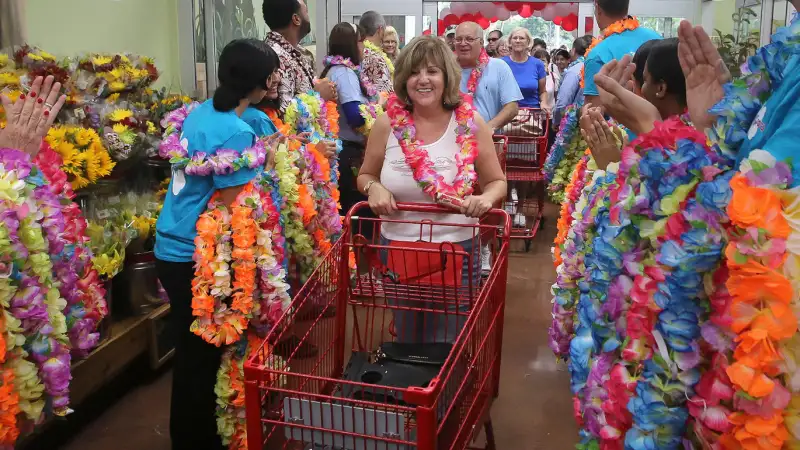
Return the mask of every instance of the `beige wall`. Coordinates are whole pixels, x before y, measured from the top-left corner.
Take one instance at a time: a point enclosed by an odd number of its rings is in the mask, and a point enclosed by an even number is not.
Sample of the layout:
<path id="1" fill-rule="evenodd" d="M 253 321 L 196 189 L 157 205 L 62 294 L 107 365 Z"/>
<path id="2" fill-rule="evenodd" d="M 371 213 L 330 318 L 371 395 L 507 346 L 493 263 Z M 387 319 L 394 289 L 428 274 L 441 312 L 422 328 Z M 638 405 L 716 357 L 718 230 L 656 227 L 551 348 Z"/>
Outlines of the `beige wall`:
<path id="1" fill-rule="evenodd" d="M 177 0 L 26 0 L 27 41 L 57 56 L 73 56 L 86 52 L 130 52 L 153 57 L 161 73 L 157 86 L 169 86 L 175 90 L 180 89 L 177 9 Z"/>

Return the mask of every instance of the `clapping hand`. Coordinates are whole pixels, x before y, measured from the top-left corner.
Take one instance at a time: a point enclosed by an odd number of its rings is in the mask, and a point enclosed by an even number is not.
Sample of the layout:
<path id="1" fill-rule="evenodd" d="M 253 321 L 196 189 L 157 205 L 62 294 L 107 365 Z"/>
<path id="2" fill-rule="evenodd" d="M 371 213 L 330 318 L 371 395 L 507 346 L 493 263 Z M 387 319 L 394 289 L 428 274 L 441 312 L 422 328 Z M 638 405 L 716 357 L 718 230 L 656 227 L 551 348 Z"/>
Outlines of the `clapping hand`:
<path id="1" fill-rule="evenodd" d="M 662 119 L 656 107 L 643 98 L 638 96 L 632 92 L 632 86 L 631 76 L 636 67 L 631 62 L 631 57 L 627 54 L 620 62 L 613 61 L 607 64 L 603 68 L 594 78 L 598 88 L 601 101 L 605 110 L 617 121 L 637 134 L 644 134 L 653 129 L 655 122 Z"/>
<path id="2" fill-rule="evenodd" d="M 0 148 L 9 148 L 21 150 L 33 157 L 37 155 L 40 149 L 42 141 L 49 131 L 66 100 L 66 95 L 60 95 L 61 83 L 55 82 L 53 76 L 35 78 L 27 94 L 22 94 L 17 101 L 12 104 L 10 99 L 5 95 L 0 95 L 0 100 L 5 111 L 7 122 L 5 129 L 0 130 Z"/>
<path id="3" fill-rule="evenodd" d="M 730 73 L 707 33 L 699 26 L 694 28 L 689 21 L 682 21 L 678 29 L 679 39 L 678 54 L 682 70 L 686 80 L 686 91 L 688 110 L 695 127 L 702 131 L 710 127 L 716 119 L 709 113 L 709 109 L 718 103 L 724 96 L 723 86 L 731 79 Z"/>
<path id="4" fill-rule="evenodd" d="M 610 163 L 621 161 L 621 150 L 617 138 L 603 116 L 602 109 L 590 106 L 581 117 L 580 122 L 582 136 L 586 139 L 594 159 L 599 169 L 605 170 Z"/>

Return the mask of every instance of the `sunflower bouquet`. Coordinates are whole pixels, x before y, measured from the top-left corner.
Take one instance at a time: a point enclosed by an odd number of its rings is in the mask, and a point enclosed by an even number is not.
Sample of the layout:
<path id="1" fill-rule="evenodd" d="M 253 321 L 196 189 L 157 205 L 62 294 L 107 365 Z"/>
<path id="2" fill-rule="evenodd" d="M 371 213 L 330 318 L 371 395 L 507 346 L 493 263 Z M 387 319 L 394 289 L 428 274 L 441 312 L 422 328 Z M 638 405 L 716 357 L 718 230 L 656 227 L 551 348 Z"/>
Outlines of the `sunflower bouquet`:
<path id="1" fill-rule="evenodd" d="M 88 54 L 79 58 L 75 67 L 76 74 L 72 89 L 77 96 L 88 98 L 96 97 L 105 98 L 118 93 L 126 93 L 147 87 L 158 78 L 158 72 L 151 58 L 132 55 L 118 54 Z"/>
<path id="2" fill-rule="evenodd" d="M 64 125 L 51 128 L 47 135 L 46 140 L 52 149 L 60 155 L 63 160 L 63 171 L 67 174 L 72 185 L 73 189 L 80 189 L 94 183 L 99 179 L 109 175 L 116 164 L 112 160 L 98 133 L 92 129 L 69 125 Z"/>
<path id="3" fill-rule="evenodd" d="M 12 59 L 6 54 L 0 53 L 0 91 L 5 91 L 4 94 L 14 103 L 21 94 L 21 81 L 23 73 L 17 70 L 16 65 Z M 4 108 L 0 104 L 0 128 L 4 128 L 6 121 Z"/>

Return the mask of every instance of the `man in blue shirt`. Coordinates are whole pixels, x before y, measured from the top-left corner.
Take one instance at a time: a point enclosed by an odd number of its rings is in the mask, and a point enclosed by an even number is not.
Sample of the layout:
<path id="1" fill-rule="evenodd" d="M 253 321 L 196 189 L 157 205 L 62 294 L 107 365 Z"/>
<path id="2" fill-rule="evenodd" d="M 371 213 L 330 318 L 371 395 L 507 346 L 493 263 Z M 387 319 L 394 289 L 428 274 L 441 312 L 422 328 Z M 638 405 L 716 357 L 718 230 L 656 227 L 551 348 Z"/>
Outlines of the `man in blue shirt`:
<path id="1" fill-rule="evenodd" d="M 464 22 L 457 27 L 455 42 L 457 58 L 462 69 L 462 77 L 460 90 L 465 93 L 473 94 L 475 107 L 492 130 L 496 130 L 511 122 L 516 116 L 519 109 L 518 102 L 524 98 L 509 66 L 501 60 L 490 58 L 480 78 L 477 88 L 474 93 L 468 91 L 468 83 L 473 71 L 478 64 L 478 60 L 483 50 L 483 30 L 479 25 L 473 22 Z"/>
<path id="2" fill-rule="evenodd" d="M 599 92 L 593 78 L 605 64 L 613 60 L 619 60 L 627 54 L 633 55 L 640 45 L 649 40 L 663 38 L 653 30 L 641 27 L 632 30 L 626 30 L 620 33 L 609 35 L 593 48 L 586 57 L 585 66 L 585 80 L 584 87 L 585 103 L 590 103 L 596 106 L 600 106 Z M 595 15 L 598 25 L 604 30 L 615 23 L 623 20 L 628 16 L 629 0 L 595 0 Z"/>
<path id="3" fill-rule="evenodd" d="M 555 108 L 553 114 L 553 123 L 558 127 L 565 109 L 570 105 L 583 102 L 583 90 L 580 85 L 580 80 L 584 64 L 584 58 L 586 51 L 591 43 L 592 39 L 592 35 L 588 35 L 576 39 L 573 43 L 572 49 L 570 53 L 571 61 L 564 73 L 558 93 Z"/>

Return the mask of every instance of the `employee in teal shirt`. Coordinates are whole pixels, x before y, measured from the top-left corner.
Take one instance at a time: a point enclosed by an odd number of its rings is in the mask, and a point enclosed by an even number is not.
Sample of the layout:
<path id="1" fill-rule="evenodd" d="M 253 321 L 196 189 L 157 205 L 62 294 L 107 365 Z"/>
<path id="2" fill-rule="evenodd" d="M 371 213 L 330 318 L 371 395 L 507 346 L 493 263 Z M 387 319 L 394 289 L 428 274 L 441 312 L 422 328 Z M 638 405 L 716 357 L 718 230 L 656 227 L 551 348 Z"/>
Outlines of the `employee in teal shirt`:
<path id="1" fill-rule="evenodd" d="M 654 31 L 640 26 L 636 29 L 624 31 L 620 33 L 612 34 L 605 38 L 587 54 L 584 69 L 585 76 L 584 95 L 586 104 L 590 103 L 596 106 L 600 106 L 599 93 L 593 77 L 601 70 L 604 65 L 613 60 L 620 60 L 627 54 L 633 56 L 637 49 L 645 42 L 655 39 L 661 39 L 660 35 Z M 595 0 L 595 14 L 598 26 L 605 29 L 616 23 L 628 18 L 629 0 Z"/>
<path id="2" fill-rule="evenodd" d="M 224 162 L 233 155 L 254 146 L 258 135 L 241 117 L 251 104 L 258 104 L 266 95 L 268 82 L 279 65 L 278 56 L 268 54 L 266 45 L 259 40 L 234 40 L 224 48 L 219 60 L 218 76 L 220 84 L 213 97 L 193 110 L 183 123 L 181 138 L 189 157 L 199 158 L 204 155 L 210 163 L 202 171 L 173 165 L 172 178 L 156 228 L 155 256 L 158 276 L 171 301 L 171 326 L 174 333 L 175 347 L 171 403 L 170 431 L 173 449 L 225 449 L 217 433 L 215 384 L 223 349 L 208 343 L 190 331 L 192 321 L 192 293 L 194 242 L 197 221 L 213 195 L 219 193 L 223 202 L 231 204 L 245 185 L 258 176 L 263 169 L 264 162 L 247 164 L 238 170 Z M 224 158 L 218 156 L 223 152 L 227 153 Z"/>

